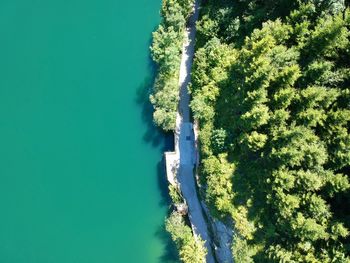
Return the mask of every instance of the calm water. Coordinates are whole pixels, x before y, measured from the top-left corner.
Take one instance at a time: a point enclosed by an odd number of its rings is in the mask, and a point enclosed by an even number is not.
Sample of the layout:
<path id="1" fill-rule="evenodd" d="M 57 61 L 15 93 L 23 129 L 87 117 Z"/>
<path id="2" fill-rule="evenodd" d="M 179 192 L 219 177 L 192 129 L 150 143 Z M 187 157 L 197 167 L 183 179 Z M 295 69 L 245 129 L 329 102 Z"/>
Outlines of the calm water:
<path id="1" fill-rule="evenodd" d="M 163 175 L 159 171 L 164 138 L 152 138 L 158 134 L 148 125 L 149 117 L 143 107 L 145 84 L 151 79 L 151 69 L 148 57 L 151 32 L 159 21 L 160 0 L 139 0 L 133 1 L 104 0 L 0 0 L 0 236 L 0 263 L 93 263 L 128 262 L 132 263 L 165 262 L 169 249 L 161 228 L 168 208 L 161 188 Z"/>

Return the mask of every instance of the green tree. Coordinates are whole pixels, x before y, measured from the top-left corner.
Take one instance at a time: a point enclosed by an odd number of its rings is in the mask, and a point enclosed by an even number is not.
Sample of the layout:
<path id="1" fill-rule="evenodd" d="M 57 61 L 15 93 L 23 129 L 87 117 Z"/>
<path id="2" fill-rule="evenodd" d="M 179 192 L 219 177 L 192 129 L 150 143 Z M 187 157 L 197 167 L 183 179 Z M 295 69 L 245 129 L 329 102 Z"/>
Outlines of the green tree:
<path id="1" fill-rule="evenodd" d="M 166 221 L 166 230 L 170 233 L 173 240 L 177 246 L 179 250 L 180 259 L 185 263 L 204 263 L 207 252 L 204 245 L 204 241 L 198 236 L 195 238 L 190 227 L 186 225 L 182 216 L 178 212 L 173 212 Z"/>

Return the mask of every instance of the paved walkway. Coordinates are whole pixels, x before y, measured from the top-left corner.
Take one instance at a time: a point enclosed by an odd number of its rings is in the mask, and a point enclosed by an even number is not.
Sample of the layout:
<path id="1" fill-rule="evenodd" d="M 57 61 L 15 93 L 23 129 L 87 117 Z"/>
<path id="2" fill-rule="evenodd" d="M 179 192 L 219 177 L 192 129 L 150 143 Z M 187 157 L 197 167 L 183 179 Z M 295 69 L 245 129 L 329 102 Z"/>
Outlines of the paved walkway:
<path id="1" fill-rule="evenodd" d="M 198 19 L 199 11 L 199 0 L 195 0 L 194 12 L 189 20 L 188 27 L 185 32 L 185 38 L 183 46 L 179 77 L 180 93 L 180 98 L 176 122 L 176 127 L 174 136 L 175 144 L 175 152 L 165 152 L 167 174 L 168 180 L 170 184 L 174 184 L 178 183 L 183 196 L 188 206 L 188 213 L 192 228 L 195 234 L 203 239 L 208 252 L 206 259 L 206 263 L 214 263 L 215 261 L 211 245 L 212 241 L 209 235 L 207 224 L 201 204 L 197 194 L 195 177 L 194 172 L 196 166 L 197 156 L 197 150 L 195 144 L 193 125 L 190 121 L 190 96 L 187 88 L 191 78 L 191 71 L 194 54 L 194 46 L 196 30 L 195 23 Z"/>
<path id="2" fill-rule="evenodd" d="M 193 125 L 190 121 L 190 110 L 189 106 L 190 102 L 190 96 L 187 88 L 191 78 L 191 70 L 194 53 L 194 47 L 196 30 L 195 23 L 198 19 L 199 11 L 199 0 L 195 0 L 194 12 L 189 20 L 189 26 L 186 30 L 185 34 L 186 34 L 183 47 L 179 78 L 180 92 L 179 110 L 177 115 L 175 137 L 175 151 L 178 155 L 179 159 L 178 173 L 176 178 L 179 183 L 181 191 L 187 203 L 189 212 L 189 217 L 194 233 L 202 238 L 206 242 L 205 244 L 208 251 L 206 262 L 211 263 L 215 262 L 211 246 L 212 242 L 210 238 L 206 222 L 200 201 L 197 195 L 194 172 L 196 161 L 196 149 L 194 141 L 194 136 Z"/>
<path id="3" fill-rule="evenodd" d="M 205 244 L 208 252 L 206 262 L 211 263 L 215 262 L 211 246 L 212 242 L 208 232 L 207 223 L 204 217 L 204 213 L 199 199 L 197 195 L 195 178 L 194 174 L 196 155 L 194 144 L 193 124 L 189 122 L 181 122 L 179 128 L 179 132 L 176 136 L 179 138 L 178 142 L 179 151 L 178 151 L 180 159 L 178 172 L 176 178 L 180 186 L 181 193 L 185 199 L 188 206 L 188 214 L 194 233 L 202 238 L 206 242 Z"/>

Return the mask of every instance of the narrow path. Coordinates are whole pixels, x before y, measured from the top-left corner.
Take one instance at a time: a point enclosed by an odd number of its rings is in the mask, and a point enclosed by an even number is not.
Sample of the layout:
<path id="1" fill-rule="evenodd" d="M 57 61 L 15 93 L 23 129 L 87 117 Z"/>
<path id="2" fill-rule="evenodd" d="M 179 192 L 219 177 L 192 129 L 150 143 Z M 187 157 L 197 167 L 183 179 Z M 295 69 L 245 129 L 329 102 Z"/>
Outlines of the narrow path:
<path id="1" fill-rule="evenodd" d="M 212 242 L 208 230 L 207 223 L 205 219 L 202 207 L 197 195 L 196 187 L 196 183 L 194 175 L 194 170 L 196 162 L 196 150 L 194 140 L 194 136 L 193 125 L 190 121 L 190 107 L 189 109 L 190 97 L 187 87 L 191 79 L 191 71 L 195 48 L 194 46 L 195 42 L 196 29 L 195 24 L 198 19 L 199 11 L 199 0 L 195 0 L 194 12 L 189 20 L 188 28 L 186 29 L 181 61 L 179 81 L 180 89 L 180 95 L 179 108 L 176 121 L 175 142 L 175 151 L 179 156 L 179 166 L 177 176 L 181 191 L 188 205 L 189 217 L 194 233 L 202 238 L 205 242 L 206 247 L 208 251 L 206 262 L 211 263 L 215 262 L 211 246 Z"/>
<path id="2" fill-rule="evenodd" d="M 195 51 L 195 43 L 196 27 L 195 25 L 199 15 L 199 0 L 195 0 L 194 12 L 189 19 L 188 23 L 188 27 L 186 29 L 185 34 L 185 38 L 183 46 L 179 77 L 180 91 L 180 97 L 179 108 L 181 117 L 183 122 L 190 122 L 190 108 L 189 110 L 190 96 L 187 88 L 191 78 L 191 71 L 193 59 Z"/>

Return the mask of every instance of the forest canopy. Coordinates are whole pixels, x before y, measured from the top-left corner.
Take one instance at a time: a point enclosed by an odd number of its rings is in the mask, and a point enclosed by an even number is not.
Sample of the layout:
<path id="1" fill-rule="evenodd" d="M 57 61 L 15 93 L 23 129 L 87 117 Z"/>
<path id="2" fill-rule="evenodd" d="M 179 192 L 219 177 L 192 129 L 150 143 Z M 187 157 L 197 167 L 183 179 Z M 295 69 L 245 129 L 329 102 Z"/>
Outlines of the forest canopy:
<path id="1" fill-rule="evenodd" d="M 191 106 L 194 118 L 200 125 L 199 137 L 201 157 L 200 176 L 204 184 L 205 196 L 212 215 L 223 220 L 233 219 L 235 233 L 232 248 L 235 262 L 350 262 L 350 185 L 349 181 L 350 169 L 350 19 L 349 2 L 325 0 L 309 0 L 305 1 L 289 0 L 266 1 L 256 0 L 209 0 L 204 2 L 200 19 L 197 24 L 196 51 L 190 89 L 192 97 Z"/>

